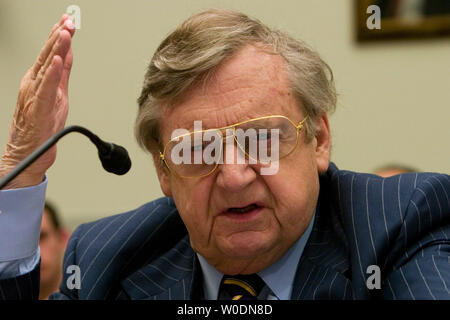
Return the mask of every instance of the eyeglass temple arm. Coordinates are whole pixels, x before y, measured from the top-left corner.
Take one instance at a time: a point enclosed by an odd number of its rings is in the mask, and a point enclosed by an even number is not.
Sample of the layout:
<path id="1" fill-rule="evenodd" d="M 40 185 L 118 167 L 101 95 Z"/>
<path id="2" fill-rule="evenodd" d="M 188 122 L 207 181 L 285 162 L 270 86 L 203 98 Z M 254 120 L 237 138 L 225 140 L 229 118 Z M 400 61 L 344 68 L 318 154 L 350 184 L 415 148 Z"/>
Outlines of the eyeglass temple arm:
<path id="1" fill-rule="evenodd" d="M 307 116 L 300 122 L 299 123 L 296 127 L 297 131 L 298 130 L 302 129 L 304 123 L 308 118 L 308 116 Z"/>

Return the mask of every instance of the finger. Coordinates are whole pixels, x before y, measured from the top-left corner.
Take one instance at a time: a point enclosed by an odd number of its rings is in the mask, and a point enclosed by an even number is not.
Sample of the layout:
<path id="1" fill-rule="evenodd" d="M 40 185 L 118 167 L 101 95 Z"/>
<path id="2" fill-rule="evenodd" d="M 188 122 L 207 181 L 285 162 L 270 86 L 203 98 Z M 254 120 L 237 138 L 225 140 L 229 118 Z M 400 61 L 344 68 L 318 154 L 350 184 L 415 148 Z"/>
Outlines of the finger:
<path id="1" fill-rule="evenodd" d="M 59 37 L 59 33 L 60 29 L 59 26 L 52 34 L 45 44 L 40 53 L 32 68 L 32 78 L 33 80 L 37 77 L 38 73 L 48 59 L 51 52 L 54 48 L 57 41 Z"/>
<path id="2" fill-rule="evenodd" d="M 41 50 L 41 51 L 35 63 L 32 68 L 32 76 L 33 80 L 34 80 L 40 69 L 47 59 L 50 52 L 55 43 L 58 38 L 58 33 L 61 28 L 61 27 L 69 17 L 67 14 L 64 14 L 58 23 L 54 25 L 50 33 L 46 42 Z"/>
<path id="3" fill-rule="evenodd" d="M 59 31 L 58 41 L 53 47 L 47 59 L 44 64 L 39 71 L 34 82 L 34 89 L 37 90 L 41 84 L 42 80 L 47 69 L 50 65 L 55 55 L 57 55 L 63 59 L 65 58 L 70 48 L 71 44 L 71 38 L 69 32 L 65 30 Z"/>
<path id="4" fill-rule="evenodd" d="M 63 62 L 63 69 L 61 78 L 60 87 L 67 96 L 68 91 L 68 87 L 71 69 L 73 61 L 73 58 L 72 49 L 70 48 L 66 55 L 66 56 Z"/>
<path id="5" fill-rule="evenodd" d="M 62 58 L 57 55 L 53 57 L 52 61 L 45 74 L 42 80 L 42 84 L 38 90 L 36 94 L 36 106 L 39 107 L 34 108 L 37 113 L 46 115 L 47 113 L 53 109 L 55 102 L 58 89 L 58 85 L 61 79 L 62 71 Z"/>
<path id="6" fill-rule="evenodd" d="M 62 28 L 70 32 L 71 37 L 73 37 L 76 28 L 75 25 L 70 17 L 69 18 L 65 20 L 63 26 L 62 24 Z"/>
<path id="7" fill-rule="evenodd" d="M 69 18 L 69 15 L 67 14 L 63 14 L 59 21 L 54 25 L 50 33 L 49 34 L 48 39 L 50 39 L 56 30 L 63 25 L 65 21 Z"/>

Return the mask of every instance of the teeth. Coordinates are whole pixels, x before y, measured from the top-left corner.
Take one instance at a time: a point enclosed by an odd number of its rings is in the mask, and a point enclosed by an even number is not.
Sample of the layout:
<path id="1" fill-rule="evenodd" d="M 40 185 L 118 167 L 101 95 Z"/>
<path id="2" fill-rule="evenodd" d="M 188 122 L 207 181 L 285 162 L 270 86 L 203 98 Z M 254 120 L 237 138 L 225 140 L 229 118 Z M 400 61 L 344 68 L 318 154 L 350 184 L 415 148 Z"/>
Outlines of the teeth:
<path id="1" fill-rule="evenodd" d="M 247 206 L 248 207 L 240 208 L 231 208 L 228 210 L 232 212 L 243 213 L 248 212 L 256 208 L 258 206 L 254 204 L 251 205 Z"/>

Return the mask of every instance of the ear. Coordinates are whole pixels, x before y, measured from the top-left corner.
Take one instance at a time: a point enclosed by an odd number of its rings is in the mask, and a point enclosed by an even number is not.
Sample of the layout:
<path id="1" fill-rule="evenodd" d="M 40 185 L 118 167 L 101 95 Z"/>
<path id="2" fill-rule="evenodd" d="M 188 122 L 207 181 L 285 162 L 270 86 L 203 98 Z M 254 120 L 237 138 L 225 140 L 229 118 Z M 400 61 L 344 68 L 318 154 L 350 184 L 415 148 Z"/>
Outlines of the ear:
<path id="1" fill-rule="evenodd" d="M 323 113 L 317 120 L 316 124 L 317 128 L 315 135 L 316 143 L 317 141 L 315 155 L 316 153 L 316 161 L 319 174 L 325 173 L 329 166 L 330 161 L 331 139 L 329 124 L 327 114 Z"/>
<path id="2" fill-rule="evenodd" d="M 170 173 L 167 167 L 160 157 L 159 151 L 158 153 L 157 151 L 152 154 L 160 185 L 161 189 L 163 193 L 166 197 L 172 197 L 171 187 L 170 180 Z"/>

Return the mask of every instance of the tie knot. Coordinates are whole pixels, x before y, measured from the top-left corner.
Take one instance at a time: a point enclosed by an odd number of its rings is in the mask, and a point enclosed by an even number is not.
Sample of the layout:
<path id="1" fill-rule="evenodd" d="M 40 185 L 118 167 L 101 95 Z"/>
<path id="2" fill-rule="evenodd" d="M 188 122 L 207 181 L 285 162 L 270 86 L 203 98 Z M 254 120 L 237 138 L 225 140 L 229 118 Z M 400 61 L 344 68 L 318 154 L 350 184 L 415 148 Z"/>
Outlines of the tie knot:
<path id="1" fill-rule="evenodd" d="M 264 281 L 256 274 L 252 274 L 250 275 L 236 275 L 234 276 L 224 275 L 221 282 L 219 292 L 219 300 L 256 300 L 259 294 L 265 285 Z"/>

